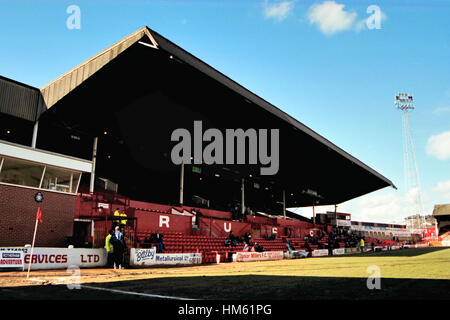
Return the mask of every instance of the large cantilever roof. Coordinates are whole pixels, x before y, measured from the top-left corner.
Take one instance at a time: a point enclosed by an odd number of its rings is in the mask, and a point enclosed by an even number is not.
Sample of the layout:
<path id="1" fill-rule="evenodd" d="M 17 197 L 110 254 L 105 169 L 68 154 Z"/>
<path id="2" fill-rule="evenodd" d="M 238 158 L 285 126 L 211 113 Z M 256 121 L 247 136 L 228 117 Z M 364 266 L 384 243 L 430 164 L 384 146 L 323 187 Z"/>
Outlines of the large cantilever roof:
<path id="1" fill-rule="evenodd" d="M 391 181 L 332 143 L 289 115 L 260 97 L 248 90 L 231 79 L 160 35 L 147 27 L 143 27 L 82 63 L 76 67 L 41 88 L 42 95 L 48 109 L 50 108 L 66 95 L 106 65 L 117 57 L 136 42 L 140 42 L 157 49 L 164 50 L 183 62 L 188 64 L 244 97 L 250 101 L 288 123 L 292 125 L 295 129 L 299 129 L 321 143 L 325 145 L 384 181 L 385 185 L 395 187 Z"/>
<path id="2" fill-rule="evenodd" d="M 110 96 L 125 103 L 129 102 L 133 93 L 139 91 L 151 92 L 157 85 L 180 98 L 179 103 L 185 103 L 185 94 L 199 95 L 196 102 L 211 100 L 216 108 L 203 108 L 196 106 L 195 115 L 203 114 L 207 117 L 213 118 L 217 125 L 224 128 L 231 120 L 222 120 L 232 111 L 240 115 L 241 125 L 256 125 L 267 122 L 285 128 L 283 139 L 281 143 L 285 146 L 280 155 L 283 159 L 277 178 L 283 186 L 298 186 L 315 191 L 314 186 L 320 188 L 318 194 L 326 193 L 326 197 L 321 200 L 320 204 L 330 204 L 339 203 L 388 186 L 396 187 L 390 180 L 278 108 L 242 86 L 220 72 L 147 27 L 143 27 L 41 88 L 42 97 L 49 112 L 44 112 L 43 117 L 57 114 L 66 121 L 72 121 L 75 126 L 85 125 L 89 129 L 88 120 L 80 117 L 77 112 L 97 112 L 102 121 L 114 121 L 103 119 L 110 116 L 110 109 L 106 109 L 105 102 L 108 97 L 100 98 L 101 94 Z M 164 109 L 169 110 L 169 104 L 162 108 L 147 108 L 148 104 L 142 106 L 139 112 L 150 111 L 152 117 L 159 117 L 160 130 L 169 130 L 168 123 L 164 125 Z M 300 195 L 285 200 L 293 206 L 300 203 L 306 205 L 308 196 Z M 183 76 L 183 83 L 174 81 L 173 74 L 186 75 L 182 72 L 189 72 L 189 78 Z M 214 88 L 215 96 L 200 88 L 200 83 L 209 88 Z M 129 124 L 139 119 L 139 115 L 130 115 Z M 151 85 L 145 72 L 153 72 Z M 164 150 L 153 149 L 154 154 L 163 154 Z M 273 183 L 272 178 L 264 177 L 264 181 Z M 161 101 L 152 105 L 162 105 L 167 102 Z M 100 92 L 100 96 L 96 100 L 92 97 Z M 305 150 L 314 157 L 305 156 Z M 171 78 L 168 82 L 164 82 L 165 77 Z M 96 108 L 86 109 L 95 104 Z M 102 124 L 94 124 L 95 129 Z M 173 64 L 166 61 L 179 62 Z M 84 109 L 76 110 L 84 105 Z M 222 103 L 224 98 L 228 103 Z"/>

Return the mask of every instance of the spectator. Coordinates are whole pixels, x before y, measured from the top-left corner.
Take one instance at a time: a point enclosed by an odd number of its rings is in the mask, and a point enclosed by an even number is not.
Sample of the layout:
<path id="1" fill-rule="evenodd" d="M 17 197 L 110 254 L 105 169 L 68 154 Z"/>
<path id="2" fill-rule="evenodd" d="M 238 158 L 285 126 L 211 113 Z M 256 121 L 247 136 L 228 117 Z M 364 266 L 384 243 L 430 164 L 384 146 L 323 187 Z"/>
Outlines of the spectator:
<path id="1" fill-rule="evenodd" d="M 265 249 L 256 242 L 255 243 L 254 248 L 256 252 L 263 252 L 264 250 Z"/>
<path id="2" fill-rule="evenodd" d="M 161 235 L 161 238 L 160 236 L 159 241 L 157 245 L 157 253 L 163 253 L 165 247 L 163 241 L 163 235 Z"/>
<path id="3" fill-rule="evenodd" d="M 251 242 L 252 237 L 250 233 L 248 231 L 244 236 L 244 242 L 249 243 Z"/>
<path id="4" fill-rule="evenodd" d="M 250 251 L 250 248 L 246 242 L 243 249 L 243 251 Z"/>
<path id="5" fill-rule="evenodd" d="M 127 224 L 127 220 L 123 218 L 125 218 L 127 217 L 126 213 L 122 212 L 121 213 L 119 208 L 116 208 L 115 213 L 114 211 L 114 216 L 117 217 L 122 217 L 122 220 L 117 220 L 118 224 L 120 224 L 121 227 L 123 227 Z"/>
<path id="6" fill-rule="evenodd" d="M 236 236 L 233 235 L 232 231 L 230 231 L 228 239 L 229 241 L 231 246 L 236 247 L 237 245 L 237 240 Z"/>
<path id="7" fill-rule="evenodd" d="M 116 209 L 114 212 L 114 216 L 117 217 L 121 216 L 120 215 L 120 210 L 121 209 L 117 208 Z M 116 218 L 118 220 L 115 220 L 115 224 L 118 225 L 120 224 L 120 220 L 119 220 Z"/>
<path id="8" fill-rule="evenodd" d="M 362 236 L 360 243 L 361 254 L 362 253 L 364 253 L 364 247 L 365 245 L 363 237 Z"/>
<path id="9" fill-rule="evenodd" d="M 120 230 L 119 226 L 116 226 L 114 232 L 111 236 L 110 241 L 111 242 L 113 246 L 114 260 L 114 269 L 123 269 L 124 258 L 124 254 L 126 249 L 126 246 L 123 234 Z"/>
<path id="10" fill-rule="evenodd" d="M 115 230 L 111 229 L 105 240 L 105 246 L 107 253 L 107 266 L 109 267 L 113 266 L 114 260 L 113 251 L 114 253 L 114 248 L 110 240 Z"/>
<path id="11" fill-rule="evenodd" d="M 289 252 L 293 251 L 293 248 L 289 239 L 287 239 L 286 242 L 286 247 Z"/>
<path id="12" fill-rule="evenodd" d="M 229 239 L 225 239 L 224 242 L 224 246 L 228 247 L 232 244 L 231 243 Z"/>
<path id="13" fill-rule="evenodd" d="M 308 251 L 312 251 L 312 250 L 307 241 L 306 241 L 304 246 Z"/>
<path id="14" fill-rule="evenodd" d="M 334 246 L 332 241 L 329 241 L 328 246 L 328 255 L 331 256 L 333 255 L 333 250 Z"/>

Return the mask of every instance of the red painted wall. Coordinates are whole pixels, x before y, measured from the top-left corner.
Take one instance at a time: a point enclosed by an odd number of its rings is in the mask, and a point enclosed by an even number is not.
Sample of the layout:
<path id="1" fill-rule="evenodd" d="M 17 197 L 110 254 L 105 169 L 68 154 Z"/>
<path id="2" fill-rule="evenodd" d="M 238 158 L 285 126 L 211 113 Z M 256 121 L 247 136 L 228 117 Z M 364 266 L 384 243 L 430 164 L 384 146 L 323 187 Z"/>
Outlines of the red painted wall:
<path id="1" fill-rule="evenodd" d="M 231 230 L 235 236 L 242 236 L 246 233 L 251 231 L 251 226 L 249 223 L 245 223 L 233 221 L 215 219 L 200 217 L 199 220 L 199 229 L 202 234 L 207 236 L 218 237 L 228 237 L 230 230 Z"/>
<path id="2" fill-rule="evenodd" d="M 153 232 L 158 231 L 162 233 L 167 232 L 180 232 L 186 234 L 190 234 L 192 229 L 192 218 L 188 216 L 184 216 L 165 213 L 151 212 L 139 210 L 135 210 L 135 216 L 138 220 L 137 221 L 137 232 Z M 164 222 L 169 221 L 166 223 Z"/>

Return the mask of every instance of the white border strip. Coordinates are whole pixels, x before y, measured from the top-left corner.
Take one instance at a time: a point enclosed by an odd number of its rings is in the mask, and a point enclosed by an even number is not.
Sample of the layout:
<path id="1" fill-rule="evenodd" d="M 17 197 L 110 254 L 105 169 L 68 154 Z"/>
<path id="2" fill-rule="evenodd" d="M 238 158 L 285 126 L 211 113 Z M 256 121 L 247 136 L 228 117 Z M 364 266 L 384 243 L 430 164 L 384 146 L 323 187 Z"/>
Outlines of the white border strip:
<path id="1" fill-rule="evenodd" d="M 0 140 L 0 154 L 5 155 L 3 156 L 34 162 L 40 164 L 44 164 L 61 168 L 73 170 L 80 172 L 86 172 L 91 173 L 92 169 L 92 161 L 87 160 L 64 155 L 38 149 L 34 149 L 27 146 L 19 145 L 10 143 Z"/>

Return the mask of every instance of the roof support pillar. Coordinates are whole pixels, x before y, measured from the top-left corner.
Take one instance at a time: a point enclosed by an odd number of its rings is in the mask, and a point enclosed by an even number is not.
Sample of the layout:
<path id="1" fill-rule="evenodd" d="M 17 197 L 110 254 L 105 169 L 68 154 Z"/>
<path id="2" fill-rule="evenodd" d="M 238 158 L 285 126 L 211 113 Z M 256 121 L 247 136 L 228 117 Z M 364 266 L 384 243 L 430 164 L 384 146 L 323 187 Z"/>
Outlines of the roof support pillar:
<path id="1" fill-rule="evenodd" d="M 97 151 L 98 137 L 95 137 L 94 140 L 93 144 L 92 161 L 92 167 L 90 183 L 90 190 L 89 188 L 90 193 L 93 193 L 94 191 L 95 177 L 96 159 L 97 155 Z"/>
<path id="2" fill-rule="evenodd" d="M 244 216 L 245 212 L 245 180 L 246 179 L 242 178 L 241 183 L 241 213 L 242 217 Z"/>
<path id="3" fill-rule="evenodd" d="M 184 194 L 184 162 L 181 163 L 180 181 L 180 189 L 179 200 L 180 206 L 183 206 Z"/>
<path id="4" fill-rule="evenodd" d="M 316 223 L 315 211 L 315 207 L 313 204 L 313 222 L 314 226 Z"/>
<path id="5" fill-rule="evenodd" d="M 31 147 L 34 148 L 36 148 L 37 137 L 39 124 L 39 121 L 36 121 L 33 128 L 32 143 Z"/>

